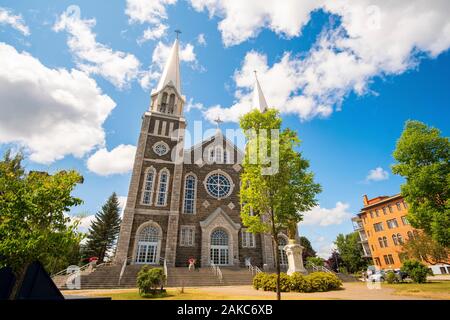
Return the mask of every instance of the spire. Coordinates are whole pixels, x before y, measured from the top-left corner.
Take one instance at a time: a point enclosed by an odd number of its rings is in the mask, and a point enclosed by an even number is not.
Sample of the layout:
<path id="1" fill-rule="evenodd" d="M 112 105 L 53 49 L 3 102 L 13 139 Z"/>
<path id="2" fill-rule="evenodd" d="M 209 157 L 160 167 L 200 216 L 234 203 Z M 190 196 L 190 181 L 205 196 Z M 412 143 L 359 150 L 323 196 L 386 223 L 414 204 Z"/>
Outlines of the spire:
<path id="1" fill-rule="evenodd" d="M 256 71 L 254 71 L 255 75 L 255 83 L 253 97 L 253 107 L 258 108 L 261 112 L 265 112 L 268 108 L 268 106 L 265 98 L 258 80 Z"/>
<path id="2" fill-rule="evenodd" d="M 176 89 L 179 95 L 181 95 L 181 87 L 180 72 L 179 49 L 179 45 L 178 34 L 180 33 L 177 29 L 177 36 L 171 49 L 170 54 L 165 66 L 161 77 L 156 90 L 158 92 L 162 90 L 167 84 L 172 84 Z"/>

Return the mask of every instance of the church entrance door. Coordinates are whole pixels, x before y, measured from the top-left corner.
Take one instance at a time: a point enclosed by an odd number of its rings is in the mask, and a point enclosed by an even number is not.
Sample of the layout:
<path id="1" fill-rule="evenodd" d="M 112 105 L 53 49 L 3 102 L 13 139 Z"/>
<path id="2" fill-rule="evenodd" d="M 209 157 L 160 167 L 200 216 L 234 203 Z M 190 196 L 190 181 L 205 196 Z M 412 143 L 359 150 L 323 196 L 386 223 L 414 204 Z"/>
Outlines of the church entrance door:
<path id="1" fill-rule="evenodd" d="M 211 235 L 210 262 L 216 265 L 229 265 L 229 247 L 228 243 L 229 239 L 228 235 L 226 231 L 222 229 L 216 229 Z"/>
<path id="2" fill-rule="evenodd" d="M 156 264 L 157 250 L 158 243 L 156 242 L 139 242 L 137 254 L 137 261 L 135 262 L 142 264 Z"/>

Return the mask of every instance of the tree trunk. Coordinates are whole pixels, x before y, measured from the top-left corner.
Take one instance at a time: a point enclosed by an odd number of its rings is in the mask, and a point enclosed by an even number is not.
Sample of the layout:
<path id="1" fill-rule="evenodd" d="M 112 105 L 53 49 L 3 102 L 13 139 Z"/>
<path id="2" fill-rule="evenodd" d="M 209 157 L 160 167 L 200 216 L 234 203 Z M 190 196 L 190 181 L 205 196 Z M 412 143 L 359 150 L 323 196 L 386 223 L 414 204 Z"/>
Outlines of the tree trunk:
<path id="1" fill-rule="evenodd" d="M 273 211 L 271 212 L 272 232 L 272 236 L 274 244 L 274 256 L 276 268 L 277 278 L 276 284 L 276 288 L 277 300 L 281 300 L 280 283 L 280 274 L 281 272 L 280 267 L 280 263 L 278 255 L 278 236 L 275 225 Z"/>
<path id="2" fill-rule="evenodd" d="M 15 277 L 16 275 L 16 280 L 12 289 L 11 293 L 9 297 L 9 300 L 14 300 L 18 292 L 24 278 L 27 266 L 28 265 L 26 265 L 16 272 L 14 272 Z"/>

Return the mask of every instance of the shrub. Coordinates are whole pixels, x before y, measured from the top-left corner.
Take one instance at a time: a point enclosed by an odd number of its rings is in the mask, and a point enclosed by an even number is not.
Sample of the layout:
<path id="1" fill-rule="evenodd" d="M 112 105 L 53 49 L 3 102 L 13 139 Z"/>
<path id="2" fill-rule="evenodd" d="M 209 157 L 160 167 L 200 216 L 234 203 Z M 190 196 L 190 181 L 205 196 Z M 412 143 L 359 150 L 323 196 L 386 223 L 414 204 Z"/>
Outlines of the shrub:
<path id="1" fill-rule="evenodd" d="M 300 273 L 294 273 L 290 276 L 284 273 L 280 273 L 280 292 L 286 292 L 290 291 L 295 292 L 321 292 L 339 289 L 341 287 L 342 283 L 336 275 L 330 273 L 320 272 L 315 272 L 305 276 Z M 276 274 L 258 273 L 253 279 L 253 285 L 255 289 L 262 289 L 265 291 L 276 291 Z"/>
<path id="2" fill-rule="evenodd" d="M 416 260 L 407 260 L 403 262 L 403 266 L 401 267 L 401 271 L 407 273 L 413 282 L 419 283 L 423 283 L 426 282 L 426 278 L 428 274 L 430 274 L 431 270 L 421 262 Z"/>
<path id="3" fill-rule="evenodd" d="M 386 274 L 386 282 L 390 284 L 395 283 L 393 282 L 398 282 L 398 280 L 394 272 L 390 271 L 389 270 Z"/>
<path id="4" fill-rule="evenodd" d="M 165 280 L 165 276 L 162 268 L 151 268 L 147 266 L 143 266 L 139 272 L 137 278 L 137 287 L 138 285 L 140 295 L 146 297 L 146 296 L 160 294 L 164 292 L 163 285 Z"/>
<path id="5" fill-rule="evenodd" d="M 312 292 L 322 292 L 326 291 L 335 290 L 339 288 L 342 284 L 341 280 L 334 274 L 330 273 L 320 272 L 315 272 L 308 275 L 308 276 L 311 283 L 311 288 Z"/>
<path id="6" fill-rule="evenodd" d="M 311 283 L 308 276 L 305 276 L 300 273 L 296 272 L 290 276 L 290 290 L 294 292 L 311 292 L 312 288 Z"/>

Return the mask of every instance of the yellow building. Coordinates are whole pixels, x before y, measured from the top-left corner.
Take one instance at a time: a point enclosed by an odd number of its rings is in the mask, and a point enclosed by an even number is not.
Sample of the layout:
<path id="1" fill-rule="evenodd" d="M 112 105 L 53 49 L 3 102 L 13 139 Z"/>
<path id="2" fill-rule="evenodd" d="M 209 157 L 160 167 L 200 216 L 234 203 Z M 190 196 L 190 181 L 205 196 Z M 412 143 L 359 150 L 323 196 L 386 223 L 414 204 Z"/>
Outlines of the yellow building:
<path id="1" fill-rule="evenodd" d="M 363 200 L 364 206 L 356 216 L 352 218 L 354 229 L 359 232 L 361 242 L 365 256 L 372 258 L 374 266 L 378 269 L 400 269 L 402 262 L 399 254 L 401 251 L 401 245 L 410 238 L 414 237 L 419 233 L 409 223 L 407 219 L 408 206 L 401 195 L 398 194 L 393 196 L 381 196 L 371 199 L 364 195 Z M 450 273 L 450 265 L 436 265 L 430 267 L 435 274 L 445 274 Z"/>

